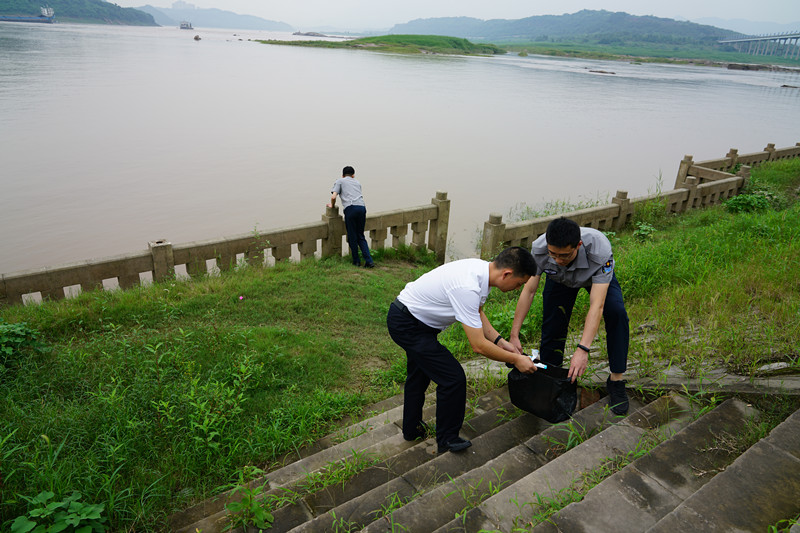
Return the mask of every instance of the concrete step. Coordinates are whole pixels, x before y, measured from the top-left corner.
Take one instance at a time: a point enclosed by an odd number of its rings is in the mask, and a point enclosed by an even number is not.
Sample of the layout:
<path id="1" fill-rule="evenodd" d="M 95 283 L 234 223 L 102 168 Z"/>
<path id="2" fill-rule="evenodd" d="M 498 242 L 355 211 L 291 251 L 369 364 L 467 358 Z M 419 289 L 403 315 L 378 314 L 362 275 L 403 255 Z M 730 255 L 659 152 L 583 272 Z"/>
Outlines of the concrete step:
<path id="1" fill-rule="evenodd" d="M 569 422 L 553 425 L 528 414 L 522 414 L 510 404 L 506 386 L 468 402 L 468 415 L 461 434 L 474 443 L 466 452 L 438 454 L 434 438 L 409 443 L 402 438 L 402 396 L 396 397 L 362 420 L 351 424 L 282 461 L 255 484 L 260 484 L 268 495 L 296 494 L 290 503 L 274 511 L 273 532 L 363 531 L 369 533 L 392 531 L 434 532 L 525 531 L 655 531 L 760 531 L 782 519 L 796 518 L 800 509 L 800 410 L 738 459 L 723 451 L 726 436 L 737 434 L 757 412 L 739 400 L 728 400 L 700 417 L 692 403 L 675 391 L 645 404 L 632 397 L 629 417 L 616 417 L 607 409 L 605 397 L 577 412 Z M 311 476 L 352 457 L 376 461 L 371 466 L 343 482 L 312 492 L 304 485 Z M 227 526 L 226 495 L 205 506 L 207 513 L 176 528 L 172 531 L 218 533 Z M 586 477 L 604 478 L 610 470 L 619 470 L 603 480 L 545 522 L 539 523 L 540 503 L 578 493 L 572 489 Z M 428 396 L 424 417 L 430 422 L 435 416 L 435 397 Z M 645 454 L 636 452 L 656 440 L 663 442 Z M 778 484 L 780 494 L 762 491 Z"/>
<path id="2" fill-rule="evenodd" d="M 632 405 L 633 412 L 628 416 L 579 444 L 466 512 L 463 517 L 444 526 L 438 531 L 502 531 L 527 530 L 535 516 L 541 503 L 551 499 L 558 500 L 585 474 L 603 466 L 608 458 L 622 456 L 636 450 L 642 440 L 654 434 L 670 435 L 690 422 L 692 417 L 689 403 L 680 396 L 667 395 L 660 398 L 641 408 Z"/>
<path id="3" fill-rule="evenodd" d="M 725 443 L 731 441 L 731 436 L 740 434 L 749 420 L 759 416 L 756 410 L 737 400 L 728 400 L 673 435 L 643 456 L 635 460 L 588 491 L 581 501 L 569 505 L 533 529 L 534 533 L 555 532 L 617 531 L 644 531 L 655 524 L 712 479 L 716 473 L 726 468 L 736 457 Z M 669 531 L 708 531 L 704 528 L 683 527 Z"/>
<path id="4" fill-rule="evenodd" d="M 403 395 L 399 394 L 367 407 L 361 415 L 342 422 L 342 428 L 312 443 L 300 447 L 277 460 L 276 465 L 284 466 L 313 455 L 345 439 L 347 435 L 351 435 L 361 430 L 365 420 L 383 416 L 395 418 L 398 407 L 402 408 L 403 400 Z M 195 533 L 196 528 L 206 531 L 217 531 L 213 517 L 217 515 L 224 518 L 226 504 L 237 497 L 230 491 L 209 499 L 182 511 L 178 512 L 171 516 L 169 522 L 171 531 L 178 533 Z M 261 478 L 252 481 L 247 485 L 251 488 L 265 485 L 266 480 Z M 428 404 L 433 401 L 434 395 L 430 395 Z"/>
<path id="5" fill-rule="evenodd" d="M 436 529 L 506 485 L 511 484 L 552 459 L 559 449 L 566 446 L 572 433 L 566 429 L 565 424 L 543 425 L 535 416 L 523 417 L 525 423 L 538 423 L 544 428 L 525 441 L 507 449 L 501 453 L 496 453 L 498 435 L 486 435 L 488 442 L 487 459 L 457 477 L 451 477 L 438 484 L 427 489 L 417 498 L 393 512 L 392 520 L 415 532 L 429 532 Z M 612 423 L 615 418 L 606 408 L 604 399 L 575 413 L 572 424 L 584 439 Z M 380 522 L 374 522 L 365 528 L 364 532 L 385 531 L 385 525 Z M 485 446 L 482 441 L 476 439 L 474 447 Z M 639 405 L 634 399 L 634 406 Z"/>
<path id="6" fill-rule="evenodd" d="M 800 409 L 772 430 L 770 434 L 751 447 L 722 472 L 717 475 L 647 531 L 655 533 L 687 531 L 729 532 L 734 531 L 768 531 L 768 527 L 782 520 L 796 519 L 800 513 Z"/>
<path id="7" fill-rule="evenodd" d="M 338 527 L 347 531 L 363 527 L 376 519 L 384 510 L 411 499 L 427 487 L 441 482 L 449 476 L 458 475 L 460 470 L 485 461 L 490 453 L 486 445 L 481 453 L 479 444 L 487 442 L 496 449 L 509 443 L 522 441 L 548 423 L 530 415 L 523 415 L 508 421 L 508 411 L 514 407 L 507 403 L 496 409 L 474 418 L 462 430 L 462 435 L 473 441 L 473 447 L 460 454 L 438 454 L 437 446 L 433 437 L 414 446 L 418 464 L 404 472 L 400 472 L 390 480 L 361 494 L 293 529 L 292 533 L 334 530 Z"/>
<path id="8" fill-rule="evenodd" d="M 263 496 L 283 496 L 294 491 L 302 490 L 302 486 L 310 473 L 316 472 L 358 454 L 367 456 L 380 462 L 396 456 L 400 456 L 394 463 L 405 461 L 417 466 L 424 456 L 417 447 L 418 443 L 405 441 L 402 436 L 402 394 L 388 401 L 378 404 L 369 418 L 353 423 L 309 446 L 294 459 L 290 456 L 277 468 L 249 484 L 251 488 L 263 486 Z M 225 527 L 228 515 L 225 505 L 237 497 L 235 493 L 230 492 L 196 506 L 172 518 L 171 530 L 180 533 L 193 533 L 198 529 L 206 533 L 222 531 Z M 507 388 L 503 387 L 479 397 L 468 405 L 467 419 L 462 432 L 467 438 L 478 434 L 502 417 L 497 409 L 512 409 L 508 396 Z M 312 505 L 316 501 L 312 496 L 276 511 L 272 531 L 286 531 L 303 522 L 311 519 L 319 513 Z M 426 406 L 423 413 L 427 421 L 435 418 L 435 394 L 429 394 L 426 398 Z M 428 446 L 436 447 L 431 438 Z M 369 477 L 371 483 L 379 478 Z"/>

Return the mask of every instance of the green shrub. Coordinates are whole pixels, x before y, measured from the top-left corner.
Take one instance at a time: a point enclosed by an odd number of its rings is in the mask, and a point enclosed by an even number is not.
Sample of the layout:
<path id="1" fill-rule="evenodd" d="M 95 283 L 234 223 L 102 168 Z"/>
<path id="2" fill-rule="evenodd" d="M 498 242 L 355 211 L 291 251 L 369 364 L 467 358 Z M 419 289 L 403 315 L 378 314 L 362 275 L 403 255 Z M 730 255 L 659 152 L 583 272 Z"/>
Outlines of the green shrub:
<path id="1" fill-rule="evenodd" d="M 769 199 L 765 196 L 760 194 L 740 194 L 723 202 L 724 207 L 728 212 L 735 213 L 742 213 L 766 210 L 771 207 Z"/>
<path id="2" fill-rule="evenodd" d="M 654 233 L 656 232 L 656 228 L 652 225 L 648 223 L 644 222 L 638 222 L 635 224 L 636 228 L 633 232 L 634 237 L 640 240 L 647 240 L 652 238 Z"/>
<path id="3" fill-rule="evenodd" d="M 17 365 L 25 353 L 34 350 L 40 350 L 40 345 L 38 338 L 38 332 L 29 327 L 24 322 L 20 323 L 6 323 L 0 319 L 0 376 L 10 368 Z"/>
<path id="4" fill-rule="evenodd" d="M 11 533 L 56 533 L 62 531 L 73 531 L 79 533 L 105 532 L 106 528 L 103 524 L 107 519 L 101 515 L 104 509 L 104 504 L 87 504 L 80 501 L 82 496 L 80 492 L 74 491 L 72 495 L 61 501 L 49 501 L 54 498 L 55 494 L 48 491 L 43 491 L 34 498 L 26 498 L 33 507 L 27 513 L 16 518 L 11 525 Z"/>

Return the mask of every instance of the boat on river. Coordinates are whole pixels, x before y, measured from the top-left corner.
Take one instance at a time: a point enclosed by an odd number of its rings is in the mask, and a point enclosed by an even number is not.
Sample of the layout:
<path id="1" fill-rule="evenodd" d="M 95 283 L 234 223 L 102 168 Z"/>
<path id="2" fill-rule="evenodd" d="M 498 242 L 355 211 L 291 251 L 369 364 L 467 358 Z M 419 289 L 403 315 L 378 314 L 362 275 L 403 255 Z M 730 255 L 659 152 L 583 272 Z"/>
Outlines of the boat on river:
<path id="1" fill-rule="evenodd" d="M 41 7 L 41 14 L 37 16 L 32 15 L 28 16 L 23 15 L 19 16 L 9 15 L 0 15 L 0 22 L 18 22 L 41 23 L 54 23 L 54 10 L 49 7 Z"/>
<path id="2" fill-rule="evenodd" d="M 179 28 L 181 29 L 192 30 L 193 28 L 191 22 L 187 21 L 181 21 L 180 24 Z"/>

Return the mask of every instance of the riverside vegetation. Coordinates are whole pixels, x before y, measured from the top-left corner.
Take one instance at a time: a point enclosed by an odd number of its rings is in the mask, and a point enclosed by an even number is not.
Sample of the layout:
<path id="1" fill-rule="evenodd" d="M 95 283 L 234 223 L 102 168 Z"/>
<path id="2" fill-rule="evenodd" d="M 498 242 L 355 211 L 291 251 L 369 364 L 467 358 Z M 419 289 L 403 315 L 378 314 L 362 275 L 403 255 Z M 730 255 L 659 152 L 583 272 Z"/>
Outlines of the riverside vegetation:
<path id="1" fill-rule="evenodd" d="M 475 44 L 463 38 L 431 35 L 386 35 L 375 37 L 368 37 L 343 41 L 324 41 L 320 40 L 302 41 L 258 40 L 261 44 L 270 44 L 327 48 L 341 48 L 360 49 L 383 52 L 406 54 L 435 54 L 458 55 L 486 55 L 505 54 L 505 50 L 492 44 Z"/>
<path id="2" fill-rule="evenodd" d="M 406 359 L 384 330 L 388 305 L 405 284 L 436 265 L 430 254 L 405 250 L 376 252 L 379 269 L 357 270 L 343 260 L 312 260 L 266 268 L 244 268 L 192 281 L 175 280 L 126 291 L 85 293 L 71 300 L 0 309 L 0 524 L 15 531 L 66 525 L 101 531 L 164 531 L 168 514 L 232 487 L 243 493 L 242 508 L 235 510 L 240 520 L 269 524 L 269 513 L 259 506 L 243 507 L 258 494 L 245 483 L 275 463 L 281 455 L 330 432 L 342 417 L 358 414 L 365 405 L 402 391 Z M 713 367 L 756 377 L 764 364 L 784 361 L 794 373 L 800 372 L 796 335 L 800 327 L 796 258 L 800 250 L 800 160 L 767 163 L 756 169 L 748 189 L 724 205 L 673 217 L 656 201 L 638 210 L 630 227 L 611 236 L 632 325 L 630 376 L 657 376 L 668 366 L 678 366 L 697 378 Z M 493 293 L 486 305 L 487 315 L 502 333 L 510 329 L 517 294 Z M 449 328 L 441 337 L 461 361 L 473 357 L 461 328 Z M 522 331 L 525 344 L 536 345 L 540 323 L 541 301 L 536 301 Z M 582 321 L 589 299 L 578 302 L 572 320 Z M 325 476 L 335 480 L 348 473 L 333 466 Z M 476 393 L 498 383 L 470 382 Z M 595 370 L 606 363 L 600 353 L 589 362 Z M 786 409 L 784 399 L 771 399 L 773 409 Z M 354 458 L 350 471 L 357 471 L 367 459 Z M 321 486 L 325 479 L 309 479 L 309 485 Z"/>

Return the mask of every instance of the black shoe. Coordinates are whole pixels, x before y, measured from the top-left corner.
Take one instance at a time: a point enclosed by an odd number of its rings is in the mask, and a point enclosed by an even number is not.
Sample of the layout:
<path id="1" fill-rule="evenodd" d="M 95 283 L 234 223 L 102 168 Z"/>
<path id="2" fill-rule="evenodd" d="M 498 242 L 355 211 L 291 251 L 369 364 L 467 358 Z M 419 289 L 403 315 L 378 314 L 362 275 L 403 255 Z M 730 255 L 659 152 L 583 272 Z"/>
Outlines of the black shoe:
<path id="1" fill-rule="evenodd" d="M 464 450 L 468 448 L 472 445 L 471 441 L 464 439 L 460 437 L 456 437 L 443 445 L 441 443 L 438 447 L 438 453 L 444 453 L 448 451 L 453 452 L 459 452 Z"/>
<path id="2" fill-rule="evenodd" d="M 607 380 L 606 386 L 609 396 L 608 404 L 610 407 L 612 412 L 617 415 L 624 415 L 628 412 L 629 406 L 628 396 L 625 387 L 627 380 L 612 381 L 609 376 Z"/>
<path id="3" fill-rule="evenodd" d="M 414 441 L 420 439 L 424 439 L 428 436 L 429 429 L 426 423 L 420 420 L 415 429 L 417 430 L 413 434 L 409 434 L 403 433 L 403 436 L 406 441 Z"/>
<path id="4" fill-rule="evenodd" d="M 374 268 L 375 266 L 375 264 L 373 263 L 367 263 L 369 264 L 365 264 L 365 268 Z"/>

